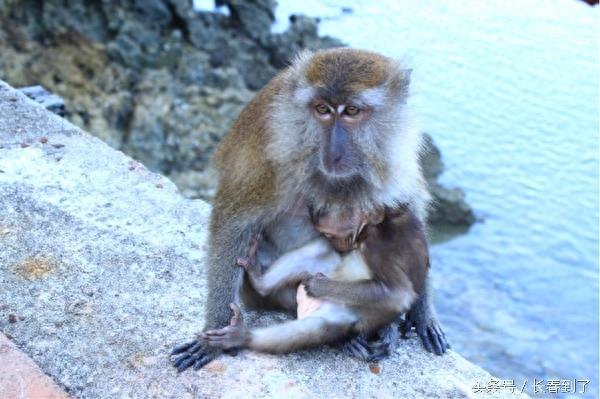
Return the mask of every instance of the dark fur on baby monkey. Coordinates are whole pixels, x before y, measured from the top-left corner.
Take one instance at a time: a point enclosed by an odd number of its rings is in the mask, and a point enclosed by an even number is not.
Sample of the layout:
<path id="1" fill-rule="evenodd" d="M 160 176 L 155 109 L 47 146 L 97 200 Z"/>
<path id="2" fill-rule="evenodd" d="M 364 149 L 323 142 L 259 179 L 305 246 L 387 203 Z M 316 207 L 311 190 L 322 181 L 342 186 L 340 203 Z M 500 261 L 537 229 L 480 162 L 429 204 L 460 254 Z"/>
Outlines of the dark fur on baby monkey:
<path id="1" fill-rule="evenodd" d="M 426 240 L 421 223 L 407 207 L 401 206 L 394 209 L 383 209 L 370 215 L 362 215 L 355 212 L 320 212 L 312 216 L 316 229 L 325 235 L 304 246 L 281 257 L 264 273 L 256 258 L 261 241 L 253 239 L 247 257 L 239 259 L 238 264 L 245 269 L 255 289 L 262 295 L 266 296 L 285 286 L 304 286 L 308 296 L 321 300 L 318 308 L 300 319 L 262 328 L 250 329 L 245 325 L 239 308 L 232 303 L 233 315 L 229 325 L 221 329 L 207 331 L 200 336 L 208 346 L 224 350 L 242 348 L 274 353 L 284 353 L 339 341 L 353 334 L 371 334 L 406 312 L 423 289 L 429 264 Z"/>

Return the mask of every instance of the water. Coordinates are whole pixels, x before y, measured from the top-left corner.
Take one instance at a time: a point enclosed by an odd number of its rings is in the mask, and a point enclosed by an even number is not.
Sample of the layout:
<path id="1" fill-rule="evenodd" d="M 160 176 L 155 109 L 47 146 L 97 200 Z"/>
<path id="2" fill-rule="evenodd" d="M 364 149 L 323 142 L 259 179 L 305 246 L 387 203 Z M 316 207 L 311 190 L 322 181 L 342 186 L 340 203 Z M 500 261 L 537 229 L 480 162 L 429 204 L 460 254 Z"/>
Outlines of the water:
<path id="1" fill-rule="evenodd" d="M 424 130 L 432 134 L 441 148 L 447 168 L 442 180 L 446 184 L 464 187 L 469 202 L 486 222 L 475 225 L 467 234 L 432 248 L 436 301 L 439 314 L 455 350 L 500 378 L 533 382 L 533 378 L 589 379 L 588 397 L 598 396 L 598 68 L 598 7 L 592 8 L 577 0 L 465 1 L 456 2 L 387 0 L 378 2 L 305 0 L 279 2 L 276 30 L 285 29 L 288 14 L 299 13 L 323 17 L 319 32 L 340 38 L 352 46 L 376 50 L 391 56 L 407 58 L 413 67 L 413 98 Z M 353 9 L 353 13 L 342 13 L 342 6 Z"/>

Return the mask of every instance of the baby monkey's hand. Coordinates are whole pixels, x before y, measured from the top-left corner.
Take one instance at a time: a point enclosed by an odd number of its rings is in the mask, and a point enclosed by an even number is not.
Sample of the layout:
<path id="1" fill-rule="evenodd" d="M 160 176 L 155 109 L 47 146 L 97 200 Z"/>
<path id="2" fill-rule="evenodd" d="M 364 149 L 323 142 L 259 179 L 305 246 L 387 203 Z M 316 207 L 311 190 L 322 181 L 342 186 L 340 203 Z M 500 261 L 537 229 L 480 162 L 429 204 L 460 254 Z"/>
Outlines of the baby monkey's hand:
<path id="1" fill-rule="evenodd" d="M 306 292 L 309 297 L 318 298 L 325 296 L 327 292 L 325 285 L 330 279 L 324 274 L 319 272 L 303 280 L 302 283 L 304 285 Z"/>
<path id="2" fill-rule="evenodd" d="M 236 258 L 236 264 L 241 267 L 252 276 L 260 277 L 262 274 L 261 268 L 257 260 L 257 252 L 259 244 L 260 235 L 251 238 L 248 247 L 247 251 L 245 256 Z"/>

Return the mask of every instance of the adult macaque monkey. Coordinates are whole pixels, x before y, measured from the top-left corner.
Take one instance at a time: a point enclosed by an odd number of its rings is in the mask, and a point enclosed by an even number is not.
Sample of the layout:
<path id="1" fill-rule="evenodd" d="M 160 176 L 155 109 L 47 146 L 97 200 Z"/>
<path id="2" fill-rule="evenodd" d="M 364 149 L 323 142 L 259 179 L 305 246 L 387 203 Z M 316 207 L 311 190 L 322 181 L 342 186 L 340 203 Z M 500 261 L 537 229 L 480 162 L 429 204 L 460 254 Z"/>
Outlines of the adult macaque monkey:
<path id="1" fill-rule="evenodd" d="M 228 305 L 237 302 L 240 296 L 248 306 L 278 307 L 292 311 L 296 310 L 295 291 L 282 289 L 265 298 L 256 293 L 236 262 L 238 258 L 246 256 L 249 242 L 260 234 L 279 256 L 301 247 L 320 235 L 312 223 L 309 208 L 325 209 L 333 205 L 370 215 L 375 209 L 405 206 L 424 224 L 429 196 L 419 165 L 420 133 L 411 127 L 406 104 L 410 72 L 388 57 L 366 51 L 341 48 L 313 53 L 305 52 L 263 88 L 245 108 L 217 150 L 214 158 L 220 179 L 211 217 L 208 254 L 208 293 L 204 331 L 217 330 L 229 325 L 230 312 Z M 434 314 L 426 285 L 406 315 L 405 331 L 414 326 L 427 350 L 440 354 L 446 350 L 447 344 Z M 173 361 L 179 371 L 191 366 L 199 369 L 222 352 L 199 337 L 196 341 L 174 348 L 173 355 L 182 354 Z M 367 358 L 371 355 L 364 337 L 358 337 L 344 346 L 350 353 Z M 396 334 L 387 334 L 387 345 L 394 345 Z"/>

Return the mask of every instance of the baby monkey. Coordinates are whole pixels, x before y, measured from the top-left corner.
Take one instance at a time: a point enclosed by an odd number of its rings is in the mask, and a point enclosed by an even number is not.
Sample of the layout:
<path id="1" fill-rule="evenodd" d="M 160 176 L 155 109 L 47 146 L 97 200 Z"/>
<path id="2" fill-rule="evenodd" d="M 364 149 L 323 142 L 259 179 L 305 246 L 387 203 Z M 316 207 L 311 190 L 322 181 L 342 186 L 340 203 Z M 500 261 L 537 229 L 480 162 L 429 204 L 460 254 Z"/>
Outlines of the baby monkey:
<path id="1" fill-rule="evenodd" d="M 324 236 L 281 256 L 263 273 L 262 267 L 257 260 L 261 242 L 257 239 L 253 240 L 245 258 L 238 259 L 237 263 L 245 269 L 251 283 L 259 294 L 266 296 L 285 287 L 297 288 L 298 319 L 267 327 L 250 329 L 245 325 L 239 308 L 234 304 L 229 304 L 233 314 L 229 327 L 204 332 L 200 337 L 208 346 L 222 349 L 247 348 L 260 352 L 284 353 L 339 341 L 356 334 L 370 334 L 393 321 L 409 309 L 424 287 L 429 265 L 427 244 L 422 224 L 406 205 L 393 208 L 386 208 L 367 214 L 351 211 L 339 211 L 325 210 L 311 214 L 315 228 Z"/>

